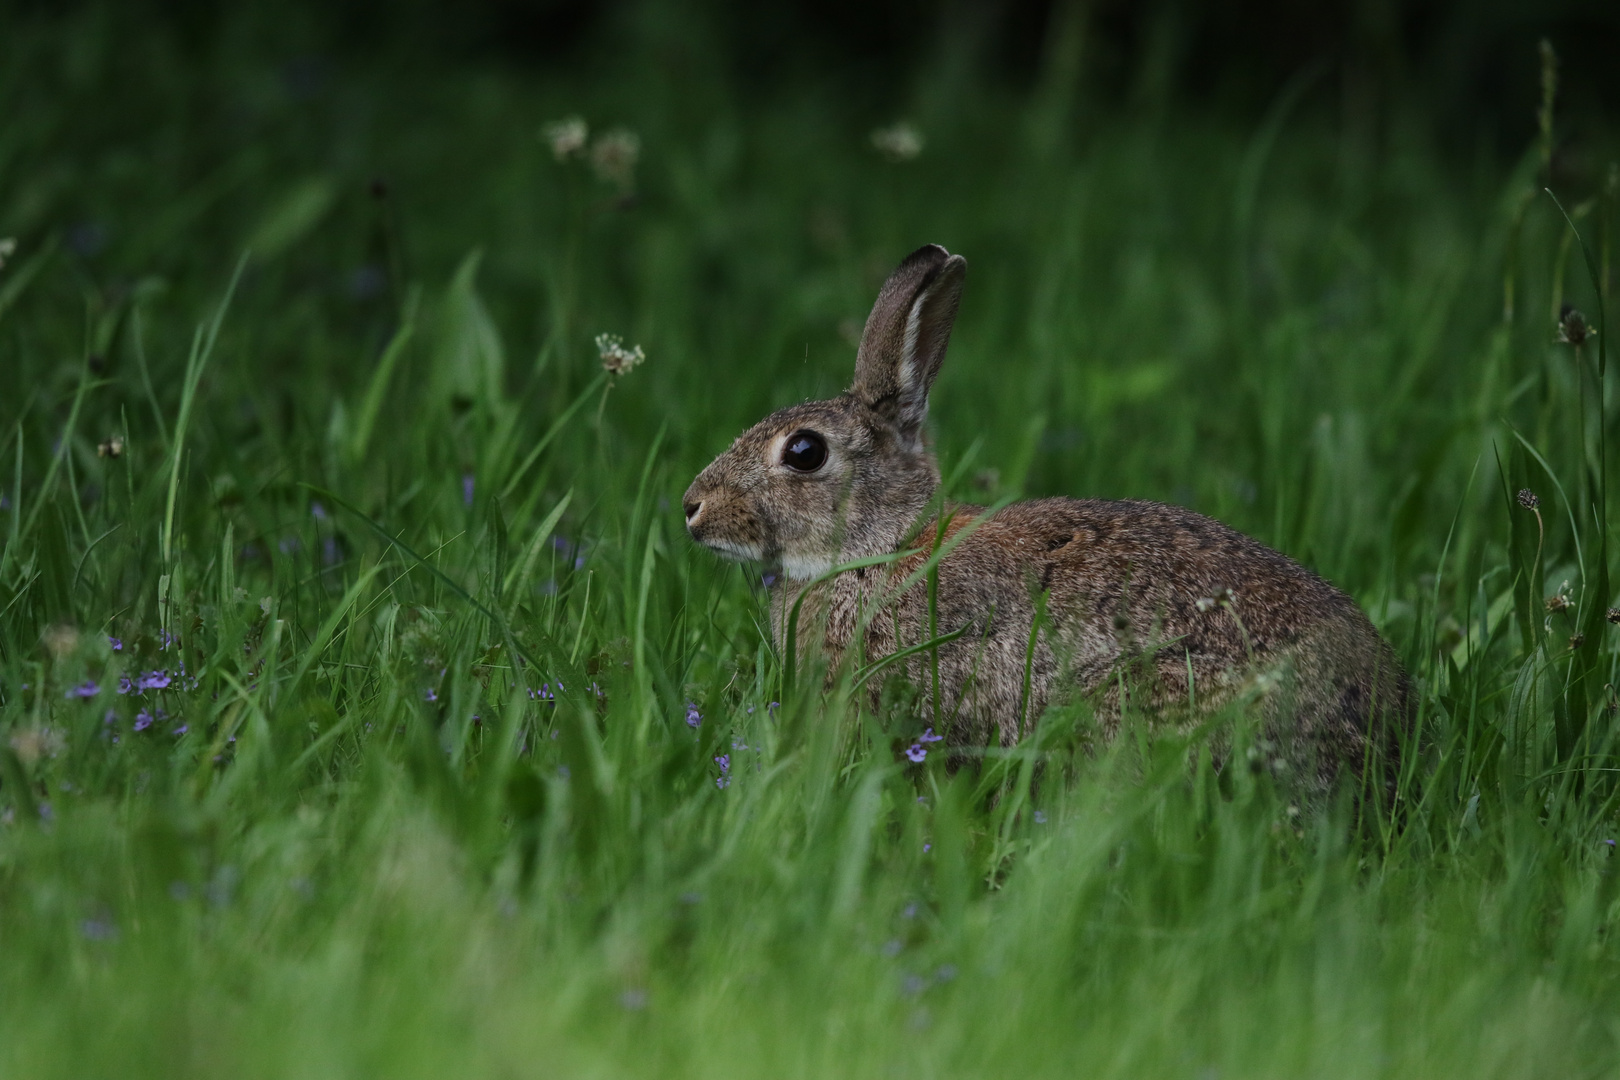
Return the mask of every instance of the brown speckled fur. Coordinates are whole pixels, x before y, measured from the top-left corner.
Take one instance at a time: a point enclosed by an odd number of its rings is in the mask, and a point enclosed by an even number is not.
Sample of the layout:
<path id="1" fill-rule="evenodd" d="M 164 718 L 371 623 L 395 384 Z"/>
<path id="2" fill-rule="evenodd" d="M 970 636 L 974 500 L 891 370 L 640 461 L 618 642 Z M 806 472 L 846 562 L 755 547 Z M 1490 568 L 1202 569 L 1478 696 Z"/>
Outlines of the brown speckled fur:
<path id="1" fill-rule="evenodd" d="M 1078 692 L 1094 696 L 1107 735 L 1118 727 L 1121 686 L 1146 713 L 1194 714 L 1241 699 L 1252 700 L 1280 761 L 1306 797 L 1320 796 L 1347 770 L 1359 772 L 1370 744 L 1380 744 L 1386 781 L 1394 762 L 1395 733 L 1409 723 L 1409 683 L 1393 652 L 1351 599 L 1297 563 L 1220 523 L 1186 509 L 1147 502 L 1052 498 L 1014 504 L 986 517 L 982 507 L 950 506 L 943 535 L 956 545 L 938 566 L 938 632 L 967 631 L 939 649 L 941 716 L 935 719 L 930 692 L 920 695 L 919 709 L 957 748 L 1016 742 L 1049 701 Z M 811 581 L 830 567 L 864 557 L 920 549 L 892 564 L 844 572 L 813 588 L 800 620 L 803 649 L 822 647 L 836 668 L 866 620 L 862 653 L 868 662 L 929 639 L 926 587 L 922 580 L 899 592 L 938 535 L 938 467 L 921 437 L 928 392 L 943 360 L 965 273 L 965 261 L 931 245 L 911 254 L 886 282 L 866 326 L 852 390 L 839 398 L 783 408 L 744 433 L 693 482 L 684 499 L 691 536 L 725 555 L 782 565 L 784 571 L 771 593 L 776 642 L 783 647 L 787 612 Z M 783 442 L 803 430 L 820 434 L 829 450 L 825 465 L 799 473 L 781 462 Z M 1042 590 L 1047 614 L 1034 651 L 1028 706 L 1022 689 L 1032 621 Z M 921 688 L 931 684 L 927 652 L 904 661 L 905 674 Z"/>

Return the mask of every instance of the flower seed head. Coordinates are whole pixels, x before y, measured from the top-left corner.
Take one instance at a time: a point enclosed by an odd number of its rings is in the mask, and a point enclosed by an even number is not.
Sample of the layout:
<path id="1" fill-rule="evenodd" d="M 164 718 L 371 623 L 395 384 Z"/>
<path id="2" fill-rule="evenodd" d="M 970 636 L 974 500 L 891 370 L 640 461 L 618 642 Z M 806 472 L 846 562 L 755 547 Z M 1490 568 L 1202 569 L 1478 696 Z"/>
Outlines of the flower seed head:
<path id="1" fill-rule="evenodd" d="M 597 336 L 594 343 L 598 350 L 603 369 L 615 376 L 622 376 L 643 362 L 646 358 L 642 349 L 639 345 L 628 348 L 624 347 L 621 336 L 603 333 Z"/>
<path id="2" fill-rule="evenodd" d="M 588 139 L 589 129 L 585 120 L 577 115 L 548 123 L 542 128 L 541 137 L 549 146 L 556 160 L 563 161 L 582 152 Z"/>
<path id="3" fill-rule="evenodd" d="M 1606 610 L 1606 618 L 1609 623 L 1614 624 L 1620 624 L 1620 608 L 1611 607 Z"/>
<path id="4" fill-rule="evenodd" d="M 1577 346 L 1584 344 L 1591 335 L 1591 331 L 1582 313 L 1567 302 L 1563 306 L 1556 339 L 1561 343 Z"/>
<path id="5" fill-rule="evenodd" d="M 922 152 L 925 142 L 923 135 L 916 127 L 904 121 L 900 121 L 888 127 L 874 130 L 870 136 L 871 145 L 892 162 L 905 162 L 914 159 Z"/>
<path id="6" fill-rule="evenodd" d="M 1572 651 L 1580 649 L 1585 640 L 1584 634 L 1576 633 L 1570 636 L 1569 641 L 1569 647 Z"/>
<path id="7" fill-rule="evenodd" d="M 1527 509 L 1536 509 L 1539 505 L 1539 498 L 1534 492 L 1527 488 L 1519 490 L 1517 496 L 1517 500 L 1520 505 Z"/>
<path id="8" fill-rule="evenodd" d="M 121 437 L 115 435 L 99 443 L 97 449 L 98 457 L 117 459 L 121 456 L 124 450 L 124 443 Z"/>
<path id="9" fill-rule="evenodd" d="M 600 180 L 616 185 L 623 194 L 629 195 L 634 189 L 635 168 L 638 161 L 641 143 L 639 135 L 627 129 L 617 129 L 604 133 L 592 146 L 590 152 L 591 167 Z"/>

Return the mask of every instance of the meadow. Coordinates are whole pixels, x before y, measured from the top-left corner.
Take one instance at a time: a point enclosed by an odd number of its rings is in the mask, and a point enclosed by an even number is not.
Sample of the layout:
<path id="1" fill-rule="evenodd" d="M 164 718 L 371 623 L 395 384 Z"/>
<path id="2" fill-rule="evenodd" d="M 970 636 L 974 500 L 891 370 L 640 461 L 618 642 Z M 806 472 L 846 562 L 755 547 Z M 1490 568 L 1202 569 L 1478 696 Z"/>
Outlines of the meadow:
<path id="1" fill-rule="evenodd" d="M 1591 1077 L 1620 1074 L 1617 662 L 1606 503 L 1618 400 L 1602 346 L 1620 190 L 1612 131 L 1561 132 L 1555 98 L 1542 137 L 1509 149 L 1444 142 L 1414 109 L 1357 126 L 1308 70 L 1253 124 L 1145 95 L 1105 109 L 1060 62 L 1020 90 L 978 85 L 942 67 L 880 111 L 808 88 L 749 97 L 704 62 L 697 29 L 651 22 L 617 65 L 564 75 L 379 54 L 303 57 L 263 47 L 269 11 L 228 21 L 205 45 L 89 8 L 76 19 L 17 21 L 0 46 L 0 238 L 0 541 L 0 1074 L 7 1076 L 646 1076 Z M 847 385 L 859 326 L 885 273 L 924 241 L 967 255 L 969 284 L 929 420 L 953 498 L 1058 495 L 1159 498 L 1215 516 L 1310 565 L 1357 598 L 1408 663 L 1422 703 L 1395 801 L 1298 814 L 1241 755 L 1217 773 L 1199 750 L 1210 737 L 1132 721 L 1114 745 L 1096 741 L 1084 701 L 1050 709 L 1026 744 L 967 770 L 907 760 L 908 720 L 786 671 L 768 642 L 760 568 L 724 564 L 686 539 L 679 495 L 702 466 L 766 411 Z M 645 360 L 609 373 L 608 334 Z"/>

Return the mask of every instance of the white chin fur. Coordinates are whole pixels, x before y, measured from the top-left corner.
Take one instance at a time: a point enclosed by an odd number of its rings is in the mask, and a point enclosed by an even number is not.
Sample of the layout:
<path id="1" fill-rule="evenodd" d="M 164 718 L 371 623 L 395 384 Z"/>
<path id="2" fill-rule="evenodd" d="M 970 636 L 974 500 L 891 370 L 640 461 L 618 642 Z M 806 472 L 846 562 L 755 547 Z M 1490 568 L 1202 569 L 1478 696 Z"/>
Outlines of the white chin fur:
<path id="1" fill-rule="evenodd" d="M 812 579 L 831 569 L 835 564 L 832 559 L 824 556 L 804 555 L 784 555 L 782 559 L 782 570 L 790 580 L 803 581 Z"/>
<path id="2" fill-rule="evenodd" d="M 739 544 L 723 540 L 708 540 L 703 543 L 712 551 L 729 559 L 741 562 L 762 560 L 763 554 L 756 546 Z"/>

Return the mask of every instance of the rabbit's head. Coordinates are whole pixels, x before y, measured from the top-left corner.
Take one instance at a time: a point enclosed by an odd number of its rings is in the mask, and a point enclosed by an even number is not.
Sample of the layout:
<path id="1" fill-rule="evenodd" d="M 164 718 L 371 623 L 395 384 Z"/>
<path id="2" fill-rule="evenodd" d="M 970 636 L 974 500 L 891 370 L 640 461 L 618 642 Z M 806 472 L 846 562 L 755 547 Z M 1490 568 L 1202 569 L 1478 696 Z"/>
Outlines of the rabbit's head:
<path id="1" fill-rule="evenodd" d="M 921 437 L 930 390 L 943 362 L 965 275 L 966 261 L 930 244 L 909 255 L 886 280 L 865 326 L 850 390 L 836 398 L 792 406 L 775 412 L 745 432 L 695 479 L 683 498 L 687 527 L 695 540 L 730 558 L 779 564 L 789 579 L 810 579 L 841 561 L 894 550 L 939 487 L 938 465 Z"/>

